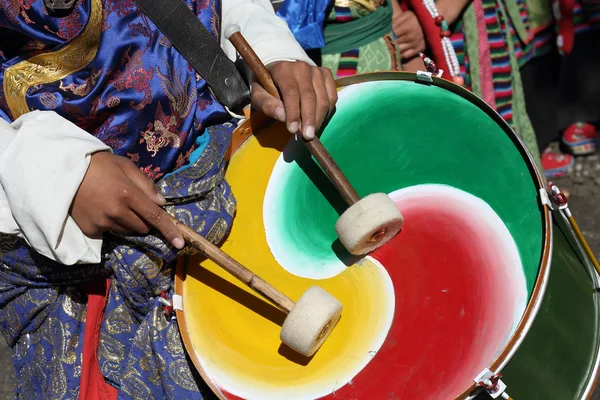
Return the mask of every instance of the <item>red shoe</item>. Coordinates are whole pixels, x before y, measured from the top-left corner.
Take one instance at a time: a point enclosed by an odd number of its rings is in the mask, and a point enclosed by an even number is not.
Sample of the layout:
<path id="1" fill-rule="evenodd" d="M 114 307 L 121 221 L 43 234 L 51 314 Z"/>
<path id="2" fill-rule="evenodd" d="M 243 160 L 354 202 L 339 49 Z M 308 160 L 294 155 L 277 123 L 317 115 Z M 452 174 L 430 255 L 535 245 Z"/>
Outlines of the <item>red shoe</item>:
<path id="1" fill-rule="evenodd" d="M 541 155 L 541 163 L 544 170 L 547 178 L 553 178 L 566 175 L 572 168 L 574 164 L 574 157 L 571 155 L 551 152 L 549 148 Z"/>
<path id="2" fill-rule="evenodd" d="M 597 130 L 593 125 L 585 123 L 576 123 L 569 126 L 562 135 L 562 142 L 567 148 L 568 152 L 576 156 L 592 154 L 596 151 L 596 144 L 598 136 Z"/>

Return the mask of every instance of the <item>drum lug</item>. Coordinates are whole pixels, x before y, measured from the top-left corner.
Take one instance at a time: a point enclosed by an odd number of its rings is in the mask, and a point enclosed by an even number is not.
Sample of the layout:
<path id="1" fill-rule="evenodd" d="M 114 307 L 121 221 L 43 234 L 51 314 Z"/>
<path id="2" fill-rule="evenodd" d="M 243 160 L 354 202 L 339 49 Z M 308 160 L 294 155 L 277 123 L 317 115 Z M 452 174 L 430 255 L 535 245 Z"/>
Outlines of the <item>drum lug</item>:
<path id="1" fill-rule="evenodd" d="M 499 373 L 494 373 L 486 368 L 474 380 L 479 388 L 481 388 L 487 392 L 489 396 L 493 399 L 501 398 L 502 399 L 510 399 L 510 396 L 506 392 L 507 385 L 500 379 L 502 375 Z"/>
<path id="2" fill-rule="evenodd" d="M 547 206 L 549 209 L 553 211 L 554 210 L 554 206 L 551 200 L 550 199 L 549 195 L 545 188 L 541 188 L 539 191 L 540 195 L 541 204 Z"/>
<path id="3" fill-rule="evenodd" d="M 418 70 L 416 73 L 418 81 L 429 84 L 433 83 L 432 73 Z"/>
<path id="4" fill-rule="evenodd" d="M 181 295 L 175 294 L 172 297 L 172 301 L 173 309 L 176 311 L 183 311 L 183 300 Z"/>
<path id="5" fill-rule="evenodd" d="M 166 292 L 167 291 L 162 291 L 159 298 L 158 297 L 158 302 L 162 304 L 165 315 L 167 319 L 174 318 L 174 312 L 178 310 L 183 311 L 182 304 L 182 296 L 174 294 L 170 301 Z"/>

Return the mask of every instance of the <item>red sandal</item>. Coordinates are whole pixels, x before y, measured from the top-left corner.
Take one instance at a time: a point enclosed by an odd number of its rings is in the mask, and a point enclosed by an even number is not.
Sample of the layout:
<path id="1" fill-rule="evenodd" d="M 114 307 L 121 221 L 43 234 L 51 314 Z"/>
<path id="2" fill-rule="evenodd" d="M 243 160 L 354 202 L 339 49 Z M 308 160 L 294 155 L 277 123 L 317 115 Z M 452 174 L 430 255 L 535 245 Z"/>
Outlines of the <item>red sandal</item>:
<path id="1" fill-rule="evenodd" d="M 544 151 L 541 157 L 541 163 L 547 178 L 553 178 L 563 176 L 570 172 L 573 167 L 574 163 L 574 158 L 572 155 L 552 152 L 549 148 L 545 151 Z"/>
<path id="2" fill-rule="evenodd" d="M 598 134 L 594 125 L 579 122 L 571 125 L 565 130 L 562 136 L 562 142 L 568 152 L 576 156 L 592 154 L 596 152 L 596 143 L 598 138 Z"/>

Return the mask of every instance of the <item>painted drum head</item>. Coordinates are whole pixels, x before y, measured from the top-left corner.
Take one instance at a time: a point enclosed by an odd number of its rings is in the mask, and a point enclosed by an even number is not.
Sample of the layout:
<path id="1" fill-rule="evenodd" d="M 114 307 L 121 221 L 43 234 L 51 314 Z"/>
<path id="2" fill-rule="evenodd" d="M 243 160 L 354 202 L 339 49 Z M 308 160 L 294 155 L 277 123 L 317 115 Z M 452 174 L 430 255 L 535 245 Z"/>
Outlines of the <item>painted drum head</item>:
<path id="1" fill-rule="evenodd" d="M 544 247 L 545 217 L 538 200 L 539 179 L 524 149 L 499 116 L 450 83 L 427 85 L 415 82 L 413 74 L 383 75 L 386 80 L 356 81 L 340 91 L 337 110 L 320 138 L 362 198 L 371 193 L 384 193 L 392 199 L 405 220 L 401 232 L 388 243 L 364 258 L 350 255 L 338 239 L 334 225 L 347 206 L 302 144 L 288 137 L 282 124 L 269 125 L 244 143 L 232 156 L 226 176 L 238 201 L 236 221 L 222 249 L 296 301 L 310 286 L 320 286 L 343 304 L 343 316 L 320 349 L 310 358 L 300 356 L 282 344 L 279 336 L 285 315 L 264 301 L 212 263 L 189 257 L 179 268 L 177 290 L 183 295 L 182 336 L 194 364 L 215 392 L 223 399 L 408 399 L 433 400 L 463 397 L 473 385 L 473 379 L 503 354 L 523 318 L 538 277 Z"/>

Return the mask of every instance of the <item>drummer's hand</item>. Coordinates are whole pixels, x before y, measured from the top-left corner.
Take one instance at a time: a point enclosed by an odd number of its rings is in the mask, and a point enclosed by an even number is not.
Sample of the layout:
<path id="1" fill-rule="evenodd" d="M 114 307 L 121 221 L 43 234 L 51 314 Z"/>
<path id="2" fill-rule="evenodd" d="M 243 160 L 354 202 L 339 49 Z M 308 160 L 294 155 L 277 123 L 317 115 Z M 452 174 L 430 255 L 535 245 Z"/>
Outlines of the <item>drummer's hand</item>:
<path id="1" fill-rule="evenodd" d="M 400 11 L 394 13 L 392 24 L 393 31 L 397 38 L 396 42 L 397 42 L 401 57 L 404 60 L 409 60 L 416 56 L 421 52 L 425 51 L 426 45 L 424 34 L 418 19 L 412 11 Z"/>
<path id="2" fill-rule="evenodd" d="M 338 97 L 335 83 L 331 72 L 328 68 L 313 67 L 304 62 L 287 62 L 281 61 L 269 66 L 271 76 L 281 95 L 283 102 L 269 95 L 258 83 L 254 83 L 252 93 L 252 106 L 270 117 L 286 123 L 290 133 L 295 134 L 301 129 L 303 136 L 307 139 L 312 139 L 326 116 L 333 110 Z"/>
<path id="3" fill-rule="evenodd" d="M 140 234 L 148 234 L 152 226 L 156 228 L 164 237 L 178 249 L 184 248 L 185 243 L 181 235 L 166 213 L 160 206 L 165 205 L 165 200 L 157 191 L 153 181 L 143 174 L 129 158 L 117 156 L 109 152 L 99 152 L 92 155 L 90 165 L 72 203 L 70 214 L 84 234 L 89 237 L 99 237 L 105 232 L 127 233 L 136 232 Z"/>

